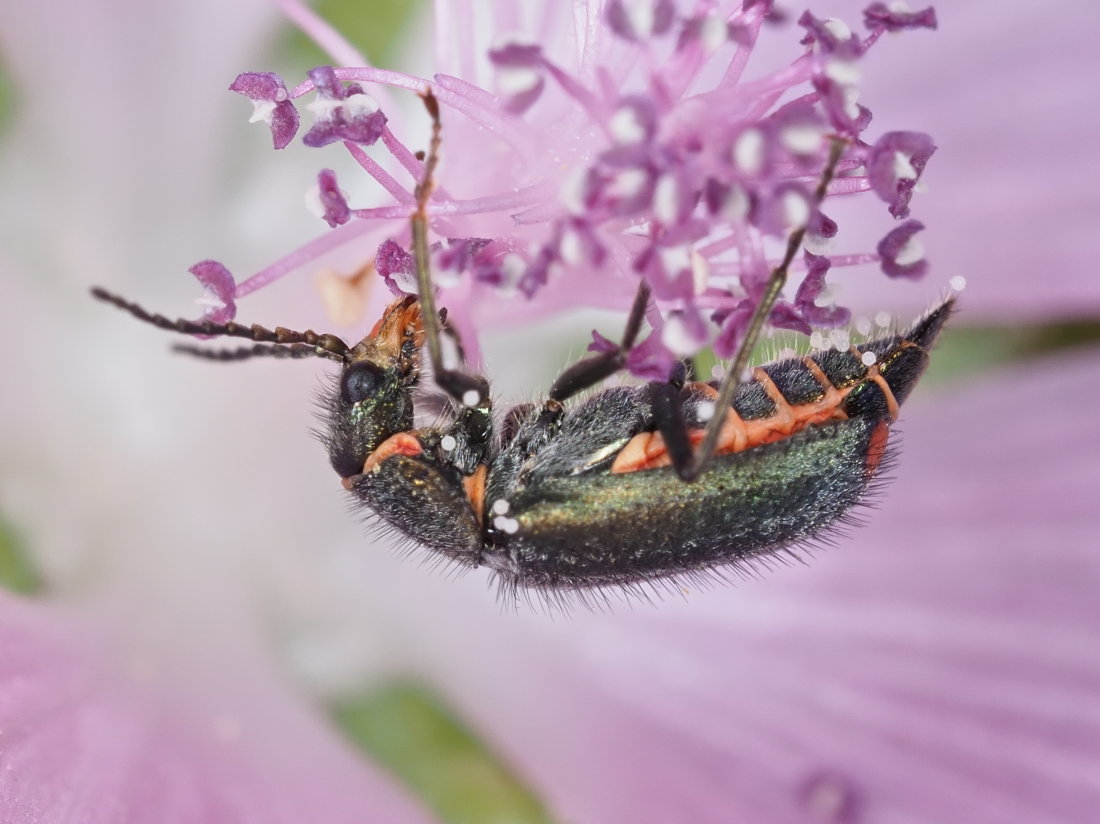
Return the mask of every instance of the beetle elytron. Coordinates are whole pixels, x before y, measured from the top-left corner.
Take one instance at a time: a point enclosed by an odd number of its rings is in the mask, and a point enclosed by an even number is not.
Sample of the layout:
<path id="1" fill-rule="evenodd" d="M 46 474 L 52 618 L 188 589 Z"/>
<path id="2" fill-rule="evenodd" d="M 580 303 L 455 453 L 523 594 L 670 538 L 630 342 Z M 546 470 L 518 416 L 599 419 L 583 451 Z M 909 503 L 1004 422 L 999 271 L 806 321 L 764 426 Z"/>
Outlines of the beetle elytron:
<path id="1" fill-rule="evenodd" d="M 578 591 L 689 579 L 821 536 L 863 499 L 885 453 L 890 425 L 928 362 L 928 352 L 952 310 L 950 298 L 902 334 L 879 338 L 844 351 L 824 351 L 755 368 L 749 381 L 738 380 L 806 228 L 796 230 L 733 365 L 722 384 L 689 381 L 682 369 L 667 381 L 603 389 L 568 409 L 564 403 L 620 369 L 639 332 L 650 293 L 640 287 L 619 348 L 573 364 L 552 386 L 544 403 L 520 405 L 495 419 L 485 378 L 441 367 L 440 337 L 445 313 L 436 312 L 429 274 L 426 207 L 439 146 L 439 113 L 431 95 L 426 98 L 435 125 L 412 225 L 420 295 L 397 299 L 363 340 L 351 347 L 334 335 L 167 319 L 98 288 L 92 293 L 146 322 L 179 333 L 247 337 L 258 344 L 239 350 L 178 349 L 210 359 L 239 360 L 258 355 L 321 356 L 340 362 L 341 376 L 327 401 L 329 425 L 325 439 L 332 465 L 350 494 L 388 524 L 426 548 L 464 566 L 491 568 L 505 590 Z M 426 347 L 437 384 L 454 400 L 452 413 L 443 425 L 415 429 L 414 399 Z M 841 151 L 836 143 L 815 196 L 821 201 Z"/>

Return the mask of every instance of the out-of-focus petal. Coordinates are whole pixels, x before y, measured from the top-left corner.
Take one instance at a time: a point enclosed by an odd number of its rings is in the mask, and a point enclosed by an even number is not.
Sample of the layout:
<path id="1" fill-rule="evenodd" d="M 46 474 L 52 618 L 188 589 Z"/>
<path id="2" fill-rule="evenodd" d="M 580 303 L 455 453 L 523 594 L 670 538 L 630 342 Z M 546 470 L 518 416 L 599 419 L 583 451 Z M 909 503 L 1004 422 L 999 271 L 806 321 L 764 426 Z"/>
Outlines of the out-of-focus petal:
<path id="1" fill-rule="evenodd" d="M 430 820 L 385 777 L 358 758 L 268 671 L 242 680 L 236 664 L 230 690 L 205 691 L 193 682 L 196 671 L 164 669 L 139 656 L 117 662 L 90 630 L 76 628 L 70 615 L 0 595 L 0 725 L 4 732 L 0 758 L 0 809 L 9 824 L 80 821 L 90 824 L 292 824 L 304 821 L 345 822 L 426 822 Z"/>
<path id="2" fill-rule="evenodd" d="M 859 269 L 841 276 L 849 286 L 840 294 L 860 311 L 888 309 L 908 316 L 928 304 L 930 285 L 961 274 L 969 281 L 963 304 L 967 321 L 1095 316 L 1100 310 L 1100 280 L 1095 273 L 1095 228 L 1100 222 L 1100 204 L 1094 176 L 1082 171 L 1094 166 L 1094 136 L 1100 128 L 1100 73 L 1086 71 L 1096 47 L 1093 33 L 1100 24 L 1100 7 L 1085 5 L 1060 15 L 1043 5 L 985 2 L 938 4 L 939 30 L 907 32 L 868 54 L 861 97 L 875 112 L 875 126 L 884 130 L 918 128 L 932 134 L 939 149 L 921 179 L 928 191 L 916 193 L 911 204 L 913 216 L 935 229 L 927 239 L 931 278 L 908 286 L 869 276 Z M 888 218 L 862 226 L 838 213 L 844 236 L 841 251 L 871 248 L 890 227 Z M 834 13 L 855 23 L 865 2 L 843 2 Z M 839 197 L 836 212 L 845 210 Z"/>
<path id="3" fill-rule="evenodd" d="M 1095 653 L 1100 627 L 1100 556 L 1096 554 L 1095 459 L 1100 443 L 1093 412 L 1100 401 L 1100 364 L 1091 353 L 976 384 L 933 402 L 914 402 L 903 411 L 904 457 L 894 482 L 849 538 L 803 567 L 782 568 L 739 585 L 616 615 L 583 613 L 546 631 L 556 647 L 518 660 L 507 645 L 510 690 L 489 708 L 460 681 L 467 710 L 497 738 L 565 819 L 616 822 L 896 822 L 1091 823 L 1100 804 L 1100 706 L 1100 660 Z M 1060 403 L 1056 428 L 1044 413 L 1069 385 L 1077 387 L 1072 403 Z M 480 660 L 466 671 L 495 671 L 493 664 Z"/>

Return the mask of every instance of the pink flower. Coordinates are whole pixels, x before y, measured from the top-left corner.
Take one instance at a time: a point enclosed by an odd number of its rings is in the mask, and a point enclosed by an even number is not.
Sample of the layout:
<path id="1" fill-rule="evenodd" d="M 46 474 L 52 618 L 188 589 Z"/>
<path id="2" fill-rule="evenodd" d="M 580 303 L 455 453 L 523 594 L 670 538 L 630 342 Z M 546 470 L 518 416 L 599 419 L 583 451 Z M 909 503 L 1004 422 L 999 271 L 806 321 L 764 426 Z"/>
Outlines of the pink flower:
<path id="1" fill-rule="evenodd" d="M 291 88 L 268 72 L 240 74 L 230 88 L 247 96 L 294 106 L 314 92 L 318 119 L 302 142 L 315 148 L 339 141 L 393 203 L 352 209 L 329 170 L 322 172 L 318 211 L 335 231 L 264 268 L 237 286 L 231 298 L 240 298 L 368 233 L 387 232 L 372 257 L 391 289 L 412 287 L 406 220 L 422 167 L 407 136 L 420 130 L 384 114 L 370 91 L 394 88 L 433 93 L 443 108 L 445 164 L 428 212 L 436 235 L 434 266 L 450 317 L 470 340 L 480 321 L 505 315 L 542 315 L 564 307 L 628 305 L 633 291 L 644 283 L 655 299 L 651 334 L 628 364 L 637 375 L 664 376 L 678 360 L 717 342 L 719 356 L 729 357 L 793 231 L 808 229 L 810 246 L 830 258 L 813 270 L 814 288 L 772 310 L 772 326 L 808 332 L 812 323 L 839 325 L 850 317 L 849 309 L 834 304 L 822 279 L 830 264 L 844 266 L 881 260 L 888 274 L 916 277 L 928 269 L 915 242 L 906 243 L 907 260 L 898 264 L 895 240 L 882 247 L 889 253 L 832 255 L 826 250 L 838 235 L 838 223 L 820 211 L 812 193 L 833 139 L 843 144 L 830 195 L 875 191 L 898 220 L 904 217 L 936 144 L 924 132 L 868 130 L 872 111 L 859 100 L 859 64 L 886 31 L 936 27 L 934 12 L 906 15 L 875 7 L 866 17 L 867 31 L 858 35 L 841 22 L 803 14 L 796 30 L 778 28 L 770 2 L 690 7 L 660 0 L 580 5 L 568 13 L 547 3 L 543 17 L 518 15 L 519 32 L 482 55 L 467 21 L 445 24 L 437 34 L 454 58 L 430 79 L 362 65 L 317 68 Z M 742 77 L 758 44 L 782 37 L 791 44 L 789 62 L 750 82 Z M 293 4 L 298 23 L 341 56 L 363 63 L 325 24 Z M 288 144 L 287 117 L 268 118 L 277 148 Z M 459 73 L 487 57 L 488 65 L 471 75 Z M 586 32 L 574 47 L 567 38 L 573 30 Z"/>
<path id="2" fill-rule="evenodd" d="M 1094 474 L 1095 349 L 978 378 L 938 399 L 928 386 L 906 405 L 900 477 L 866 525 L 809 564 L 651 608 L 560 618 L 502 614 L 477 576 L 448 581 L 364 538 L 303 426 L 302 411 L 316 378 L 286 363 L 224 370 L 170 357 L 157 340 L 88 304 L 85 286 L 103 282 L 170 312 L 188 293 L 175 272 L 210 250 L 253 266 L 311 237 L 271 193 L 306 189 L 325 165 L 291 144 L 256 179 L 229 146 L 235 100 L 217 102 L 267 20 L 245 4 L 226 16 L 222 4 L 102 9 L 77 2 L 46 15 L 0 10 L 0 44 L 23 93 L 4 136 L 0 319 L 12 342 L 0 439 L 0 516 L 18 526 L 51 588 L 39 607 L 1 599 L 0 819 L 20 822 L 113 815 L 135 821 L 424 820 L 366 757 L 354 761 L 321 725 L 314 705 L 402 676 L 428 685 L 564 820 L 614 822 L 715 821 L 1091 821 L 1098 803 L 1097 634 Z M 942 9 L 937 34 L 908 33 L 870 52 L 862 93 L 883 132 L 925 127 L 941 147 L 926 169 L 931 191 L 911 201 L 937 273 L 969 277 L 961 321 L 1094 314 L 1100 298 L 1092 268 L 1089 159 L 1095 112 L 1077 62 L 1091 45 L 1087 18 L 983 4 Z M 936 286 L 891 280 L 867 270 L 832 268 L 854 312 L 927 303 Z M 289 279 L 246 303 L 248 319 L 323 326 L 307 279 Z M 399 213 L 387 225 L 351 221 L 327 234 L 325 265 L 355 267 L 384 240 L 382 228 L 354 253 L 348 226 L 398 227 Z M 515 353 L 534 333 L 512 329 L 489 372 L 521 371 L 524 396 L 538 389 L 530 356 Z M 870 250 L 894 224 L 883 202 L 867 196 L 880 217 L 870 226 L 834 215 L 855 249 Z M 472 142 L 448 116 L 444 189 L 467 173 L 452 152 Z M 452 290 L 480 330 L 492 325 L 476 306 L 524 308 L 524 301 L 476 300 Z M 441 245 L 455 272 L 485 250 Z M 368 209 L 349 174 L 334 164 L 351 205 Z M 104 103 L 125 76 L 127 107 Z"/>

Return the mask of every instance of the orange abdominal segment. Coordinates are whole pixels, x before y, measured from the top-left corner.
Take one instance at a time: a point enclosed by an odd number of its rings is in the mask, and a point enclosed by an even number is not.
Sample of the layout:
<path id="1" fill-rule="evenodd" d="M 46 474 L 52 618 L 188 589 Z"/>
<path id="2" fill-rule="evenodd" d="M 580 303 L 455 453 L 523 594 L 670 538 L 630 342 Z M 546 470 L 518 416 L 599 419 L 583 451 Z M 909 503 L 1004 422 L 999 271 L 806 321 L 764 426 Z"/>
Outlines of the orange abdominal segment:
<path id="1" fill-rule="evenodd" d="M 847 416 L 842 407 L 843 401 L 859 383 L 841 390 L 832 385 L 812 358 L 807 357 L 803 363 L 823 388 L 823 396 L 815 402 L 793 406 L 788 402 L 767 372 L 760 368 L 754 369 L 753 376 L 773 403 L 776 411 L 771 417 L 745 421 L 731 406 L 721 429 L 715 455 L 731 454 L 784 439 L 810 426 L 833 420 L 846 420 Z M 617 474 L 670 466 L 672 461 L 660 432 L 643 432 L 634 436 L 618 454 L 609 472 Z M 688 439 L 693 448 L 697 448 L 704 438 L 705 429 L 697 428 L 688 431 Z M 690 387 L 716 400 L 718 391 L 707 384 L 697 383 Z M 866 377 L 882 386 L 886 382 L 873 368 Z M 891 414 L 897 410 L 891 393 L 884 387 L 891 405 Z"/>
<path id="2" fill-rule="evenodd" d="M 418 438 L 413 434 L 407 432 L 395 434 L 380 444 L 378 448 L 367 457 L 363 467 L 363 474 L 369 473 L 383 461 L 394 455 L 415 456 L 423 453 L 423 448 Z"/>

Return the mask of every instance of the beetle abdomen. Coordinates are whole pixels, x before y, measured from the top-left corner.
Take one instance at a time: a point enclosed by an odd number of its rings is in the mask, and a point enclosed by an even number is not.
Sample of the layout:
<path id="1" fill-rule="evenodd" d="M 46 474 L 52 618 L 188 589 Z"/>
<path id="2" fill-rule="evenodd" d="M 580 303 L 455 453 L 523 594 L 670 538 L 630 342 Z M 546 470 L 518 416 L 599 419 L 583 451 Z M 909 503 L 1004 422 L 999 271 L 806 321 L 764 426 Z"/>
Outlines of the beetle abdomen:
<path id="1" fill-rule="evenodd" d="M 522 490 L 509 503 L 509 515 L 516 527 L 511 533 L 499 535 L 483 560 L 498 570 L 510 586 L 569 589 L 661 579 L 738 562 L 811 537 L 834 524 L 861 499 L 881 458 L 883 421 L 853 419 L 814 426 L 784 440 L 739 453 L 718 456 L 697 480 L 686 484 L 671 467 L 621 475 L 599 474 L 544 479 Z"/>
<path id="2" fill-rule="evenodd" d="M 897 418 L 899 405 L 908 395 L 928 363 L 928 351 L 954 306 L 950 299 L 925 316 L 905 334 L 879 338 L 844 351 L 826 350 L 757 367 L 752 377 L 738 388 L 714 453 L 718 455 L 736 453 L 781 440 L 824 422 L 860 417 L 891 421 Z M 647 430 L 636 435 L 618 453 L 610 469 L 614 475 L 667 467 L 672 462 L 661 433 Z M 718 382 L 685 386 L 684 415 L 693 447 L 702 440 L 704 427 L 713 411 L 712 401 L 718 396 Z"/>
<path id="3" fill-rule="evenodd" d="M 717 451 L 708 468 L 693 482 L 684 482 L 672 466 L 659 432 L 643 431 L 630 438 L 607 471 L 532 474 L 505 495 L 507 530 L 493 530 L 482 561 L 495 569 L 508 587 L 574 589 L 670 579 L 740 562 L 824 535 L 861 501 L 886 452 L 890 424 L 927 364 L 929 350 L 954 305 L 950 299 L 902 334 L 880 338 L 845 351 L 825 351 L 760 367 L 736 395 Z M 701 439 L 705 404 L 718 395 L 714 384 L 692 384 L 685 387 L 685 415 L 693 445 Z"/>

